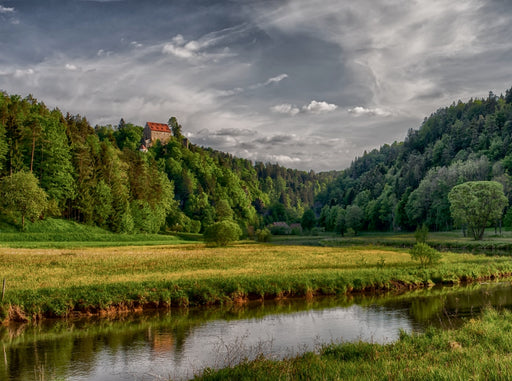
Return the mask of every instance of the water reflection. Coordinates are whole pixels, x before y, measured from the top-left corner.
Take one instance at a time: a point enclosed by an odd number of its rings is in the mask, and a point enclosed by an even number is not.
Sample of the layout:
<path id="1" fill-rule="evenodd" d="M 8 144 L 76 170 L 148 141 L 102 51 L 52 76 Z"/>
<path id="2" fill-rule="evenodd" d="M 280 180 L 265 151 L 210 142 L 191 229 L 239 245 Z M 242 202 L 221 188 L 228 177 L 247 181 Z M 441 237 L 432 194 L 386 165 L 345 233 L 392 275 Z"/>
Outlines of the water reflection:
<path id="1" fill-rule="evenodd" d="M 463 319 L 478 314 L 486 305 L 501 308 L 512 306 L 512 288 L 508 282 L 475 286 L 424 290 L 398 295 L 356 296 L 307 300 L 287 300 L 218 308 L 161 311 L 116 319 L 112 321 L 95 319 L 47 322 L 36 325 L 16 325 L 0 328 L 0 342 L 3 358 L 0 362 L 0 379 L 5 380 L 122 380 L 154 380 L 181 379 L 193 376 L 194 372 L 207 367 L 220 367 L 234 364 L 246 358 L 253 358 L 261 352 L 270 357 L 279 358 L 293 355 L 333 341 L 349 341 L 360 340 L 384 343 L 397 340 L 400 330 L 419 331 L 430 325 L 446 328 L 458 327 Z"/>

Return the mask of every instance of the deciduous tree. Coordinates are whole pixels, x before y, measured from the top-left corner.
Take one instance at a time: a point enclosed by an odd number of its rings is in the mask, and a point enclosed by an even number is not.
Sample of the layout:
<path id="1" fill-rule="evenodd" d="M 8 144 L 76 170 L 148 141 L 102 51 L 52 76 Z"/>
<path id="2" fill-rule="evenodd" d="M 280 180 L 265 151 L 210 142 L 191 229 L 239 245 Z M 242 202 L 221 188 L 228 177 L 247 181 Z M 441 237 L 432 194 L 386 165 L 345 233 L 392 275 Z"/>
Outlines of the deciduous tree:
<path id="1" fill-rule="evenodd" d="M 501 219 L 504 207 L 508 205 L 508 199 L 505 197 L 502 184 L 494 181 L 475 181 L 473 182 L 468 182 L 455 186 L 448 195 L 452 215 L 457 224 L 466 224 L 469 231 L 473 236 L 475 240 L 482 240 L 486 226 L 491 221 Z"/>

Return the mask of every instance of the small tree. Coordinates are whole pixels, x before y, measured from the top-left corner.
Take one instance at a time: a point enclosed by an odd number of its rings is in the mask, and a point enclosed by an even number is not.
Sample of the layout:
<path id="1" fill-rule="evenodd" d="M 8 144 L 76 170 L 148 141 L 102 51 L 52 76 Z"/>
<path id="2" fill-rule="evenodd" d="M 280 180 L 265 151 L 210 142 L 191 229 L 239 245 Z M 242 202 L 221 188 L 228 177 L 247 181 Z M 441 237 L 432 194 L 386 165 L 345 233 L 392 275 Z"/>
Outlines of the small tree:
<path id="1" fill-rule="evenodd" d="M 269 242 L 271 238 L 271 232 L 266 228 L 262 228 L 264 229 L 257 229 L 255 234 L 257 242 Z"/>
<path id="2" fill-rule="evenodd" d="M 359 206 L 355 205 L 351 205 L 346 207 L 345 223 L 348 229 L 352 228 L 354 232 L 357 236 L 357 232 L 362 228 L 363 224 L 364 212 Z"/>
<path id="3" fill-rule="evenodd" d="M 36 177 L 30 172 L 21 172 L 17 172 L 1 180 L 0 186 L 1 192 L 0 196 L 3 204 L 4 211 L 12 215 L 21 214 L 22 229 L 25 229 L 25 217 L 34 220 L 41 216 L 43 212 L 48 206 L 47 194 L 39 187 L 39 183 Z"/>
<path id="4" fill-rule="evenodd" d="M 211 225 L 207 228 L 204 233 L 204 237 L 205 241 L 211 243 L 215 244 L 219 246 L 226 246 L 230 243 L 235 241 L 239 239 L 242 234 L 242 232 L 238 224 L 232 221 L 228 220 L 222 220 Z"/>
<path id="5" fill-rule="evenodd" d="M 301 221 L 301 225 L 304 230 L 310 230 L 315 226 L 316 222 L 316 218 L 313 210 L 311 209 L 307 209 L 303 214 Z"/>
<path id="6" fill-rule="evenodd" d="M 467 182 L 453 187 L 448 196 L 450 203 L 450 208 L 453 219 L 460 225 L 467 225 L 469 231 L 473 236 L 475 240 L 482 240 L 485 229 L 489 221 L 501 219 L 503 210 L 508 204 L 508 200 L 504 194 L 503 185 L 494 181 L 475 181 L 473 182 Z"/>
<path id="7" fill-rule="evenodd" d="M 426 267 L 438 263 L 442 257 L 441 253 L 428 245 L 422 242 L 417 242 L 414 246 L 410 251 L 411 258 L 420 262 L 421 267 Z"/>
<path id="8" fill-rule="evenodd" d="M 429 231 L 427 226 L 424 223 L 421 227 L 420 229 L 419 225 L 416 230 L 414 235 L 417 243 L 426 243 L 428 236 Z"/>

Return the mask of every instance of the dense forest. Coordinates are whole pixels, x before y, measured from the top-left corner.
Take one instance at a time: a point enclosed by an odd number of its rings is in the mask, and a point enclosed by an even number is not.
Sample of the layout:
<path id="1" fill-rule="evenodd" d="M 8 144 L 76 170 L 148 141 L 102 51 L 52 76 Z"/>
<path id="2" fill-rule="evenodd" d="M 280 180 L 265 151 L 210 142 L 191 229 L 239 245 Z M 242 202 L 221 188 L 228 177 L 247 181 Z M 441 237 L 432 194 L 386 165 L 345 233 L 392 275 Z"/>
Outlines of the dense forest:
<path id="1" fill-rule="evenodd" d="M 117 126 L 91 126 L 85 117 L 63 113 L 57 109 L 51 110 L 31 96 L 25 98 L 0 92 L 0 171 L 2 199 L 2 218 L 21 225 L 25 217 L 32 219 L 56 216 L 102 227 L 115 232 L 157 232 L 163 230 L 193 232 L 201 232 L 216 221 L 226 218 L 236 221 L 246 233 L 276 221 L 298 222 L 305 211 L 313 206 L 315 198 L 335 178 L 336 172 L 319 174 L 288 169 L 275 164 L 256 163 L 207 148 L 184 142 L 181 127 L 173 116 L 169 119 L 174 135 L 165 146 L 158 141 L 146 152 L 139 151 L 144 128 L 121 120 Z"/>
<path id="2" fill-rule="evenodd" d="M 355 159 L 350 166 L 318 196 L 317 200 L 321 206 L 319 224 L 327 230 L 343 233 L 349 229 L 356 231 L 367 230 L 382 231 L 412 230 L 425 223 L 431 230 L 447 230 L 455 227 L 450 212 L 448 193 L 454 186 L 467 181 L 494 180 L 502 184 L 507 198 L 512 202 L 512 88 L 503 96 L 496 96 L 491 92 L 486 99 L 472 99 L 465 103 L 460 101 L 437 111 L 424 121 L 418 130 L 409 130 L 404 142 L 384 145 Z M 512 226 L 512 210 L 510 208 L 503 221 L 505 225 Z M 502 220 L 493 222 L 500 225 Z"/>
<path id="3" fill-rule="evenodd" d="M 285 168 L 276 164 L 254 162 L 190 143 L 184 138 L 182 128 L 173 116 L 168 121 L 174 135 L 167 144 L 157 142 L 146 152 L 139 151 L 144 128 L 121 120 L 117 126 L 91 126 L 84 116 L 64 114 L 58 109 L 51 110 L 34 98 L 0 93 L 0 175 L 1 219 L 22 226 L 25 220 L 55 216 L 105 228 L 115 232 L 147 232 L 170 231 L 201 232 L 217 221 L 228 218 L 238 223 L 246 234 L 275 222 L 295 223 L 306 222 L 308 229 L 315 225 L 328 231 L 344 232 L 413 230 L 424 223 L 432 230 L 446 230 L 454 227 L 447 195 L 455 185 L 472 180 L 494 180 L 503 184 L 506 196 L 512 201 L 512 88 L 499 97 L 490 92 L 487 98 L 458 102 L 437 111 L 425 120 L 418 130 L 410 129 L 403 142 L 384 145 L 355 159 L 348 169 L 338 172 L 314 173 Z M 503 220 L 504 224 L 512 227 L 512 207 Z"/>

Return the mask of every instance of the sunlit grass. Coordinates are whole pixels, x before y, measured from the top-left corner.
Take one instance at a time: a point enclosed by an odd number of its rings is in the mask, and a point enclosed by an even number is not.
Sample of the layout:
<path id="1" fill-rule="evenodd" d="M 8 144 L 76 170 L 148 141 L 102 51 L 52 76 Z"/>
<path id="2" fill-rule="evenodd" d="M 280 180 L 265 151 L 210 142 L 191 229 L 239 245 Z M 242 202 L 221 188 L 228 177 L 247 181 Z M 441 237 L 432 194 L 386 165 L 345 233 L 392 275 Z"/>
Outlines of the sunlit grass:
<path id="1" fill-rule="evenodd" d="M 119 305 L 135 306 L 147 303 L 198 304 L 222 303 L 247 297 L 268 298 L 293 295 L 310 297 L 315 294 L 342 294 L 353 291 L 422 287 L 442 283 L 458 283 L 465 280 L 500 277 L 512 273 L 512 258 L 467 254 L 445 253 L 440 264 L 426 269 L 419 268 L 418 263 L 412 261 L 407 249 L 381 246 L 320 247 L 261 244 L 242 242 L 225 248 L 214 248 L 199 244 L 94 248 L 30 249 L 0 248 L 0 278 L 6 278 L 7 290 L 1 312 L 5 315 L 9 305 L 18 305 L 33 314 L 63 315 L 73 310 L 87 310 Z"/>

